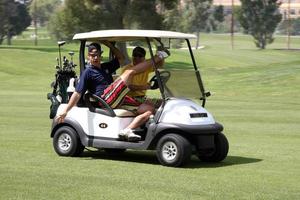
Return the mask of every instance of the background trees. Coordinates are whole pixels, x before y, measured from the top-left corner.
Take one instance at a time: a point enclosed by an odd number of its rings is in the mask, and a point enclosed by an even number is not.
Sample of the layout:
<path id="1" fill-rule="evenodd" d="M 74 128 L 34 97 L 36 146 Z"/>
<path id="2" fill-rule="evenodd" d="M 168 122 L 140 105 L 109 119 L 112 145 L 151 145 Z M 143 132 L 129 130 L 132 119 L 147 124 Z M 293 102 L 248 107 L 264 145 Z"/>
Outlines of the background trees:
<path id="1" fill-rule="evenodd" d="M 31 21 L 31 17 L 30 17 L 25 4 L 18 1 L 6 0 L 0 0 L 0 28 L 1 26 L 0 33 L 0 44 L 2 43 L 4 38 L 6 37 L 8 45 L 12 44 L 11 43 L 11 38 L 16 35 L 20 34 L 22 32 L 30 25 Z"/>
<path id="2" fill-rule="evenodd" d="M 61 4 L 61 0 L 32 0 L 29 6 L 29 12 L 33 19 L 34 18 L 34 16 L 41 26 L 44 26 L 49 20 L 51 16 L 57 7 Z"/>
<path id="3" fill-rule="evenodd" d="M 75 33 L 94 30 L 109 29 L 161 29 L 178 31 L 196 33 L 198 37 L 196 46 L 198 48 L 200 32 L 204 31 L 209 32 L 216 31 L 220 33 L 228 33 L 230 30 L 230 19 L 229 21 L 230 10 L 221 6 L 212 6 L 213 0 L 0 0 L 0 28 L 0 45 L 5 37 L 10 45 L 11 37 L 20 33 L 30 24 L 31 20 L 27 11 L 29 9 L 33 24 L 36 31 L 39 26 L 47 26 L 54 38 L 58 40 L 70 40 Z M 281 15 L 278 10 L 279 6 L 279 0 L 241 0 L 241 6 L 234 7 L 235 25 L 234 30 L 238 32 L 242 31 L 253 36 L 256 44 L 258 48 L 265 48 L 265 46 L 273 41 L 273 34 L 278 24 L 281 20 Z M 291 20 L 292 29 L 291 30 L 292 34 L 299 34 L 299 20 Z M 277 30 L 280 33 L 285 34 L 287 23 L 283 21 Z M 34 35 L 37 37 L 37 30 Z"/>
<path id="4" fill-rule="evenodd" d="M 196 32 L 197 36 L 196 48 L 198 48 L 199 44 L 200 31 L 205 29 L 208 25 L 208 20 L 211 13 L 210 9 L 212 5 L 212 0 L 191 0 L 189 4 L 188 2 L 185 7 L 185 11 L 183 14 L 183 18 L 187 20 L 186 21 L 184 25 L 184 30 L 185 30 L 189 32 Z"/>
<path id="5" fill-rule="evenodd" d="M 61 4 L 61 0 L 32 0 L 30 4 L 30 14 L 33 20 L 33 24 L 35 29 L 34 39 L 35 37 L 35 45 L 37 45 L 38 41 L 38 33 L 37 35 L 38 24 L 41 26 L 45 26 L 45 25 L 49 20 L 55 9 Z"/>
<path id="6" fill-rule="evenodd" d="M 255 43 L 258 48 L 264 49 L 266 45 L 273 42 L 273 34 L 278 24 L 281 20 L 282 16 L 279 12 L 279 8 L 280 4 L 278 0 L 257 0 L 253 1 L 245 0 L 241 0 L 241 8 L 238 17 L 240 22 L 246 33 L 250 34 L 253 36 Z"/>
<path id="7" fill-rule="evenodd" d="M 149 29 L 161 29 L 162 19 L 161 15 L 156 11 L 156 1 L 154 0 L 113 0 L 65 0 L 64 5 L 55 14 L 51 20 L 50 30 L 58 39 L 71 39 L 75 32 L 84 32 L 93 30 L 108 29 L 142 28 Z"/>
<path id="8" fill-rule="evenodd" d="M 300 18 L 296 18 L 298 19 L 290 19 L 290 25 L 288 20 L 285 20 L 281 22 L 278 28 L 278 31 L 282 34 L 288 34 L 288 28 L 290 28 L 290 34 L 293 35 L 300 35 Z"/>

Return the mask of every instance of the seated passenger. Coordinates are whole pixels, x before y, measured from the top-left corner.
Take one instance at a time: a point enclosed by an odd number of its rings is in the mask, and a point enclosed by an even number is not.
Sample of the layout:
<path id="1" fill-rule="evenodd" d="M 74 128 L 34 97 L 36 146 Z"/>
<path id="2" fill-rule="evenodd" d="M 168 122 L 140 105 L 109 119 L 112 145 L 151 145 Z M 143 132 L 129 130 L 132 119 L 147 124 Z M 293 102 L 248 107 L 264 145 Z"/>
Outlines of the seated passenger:
<path id="1" fill-rule="evenodd" d="M 151 99 L 147 99 L 146 96 L 146 91 L 151 88 L 150 84 L 148 81 L 150 72 L 154 72 L 154 66 L 150 67 L 146 70 L 141 73 L 134 75 L 130 81 L 128 87 L 130 90 L 128 94 L 128 96 L 132 97 L 137 101 L 141 103 L 144 103 L 149 104 L 155 106 L 156 103 L 157 105 L 157 100 Z M 135 66 L 145 61 L 146 52 L 144 48 L 138 46 L 133 49 L 132 56 L 132 63 L 131 63 L 127 65 L 122 68 L 122 73 L 123 73 L 127 70 L 131 69 Z M 157 63 L 159 67 L 163 66 L 164 62 L 162 59 L 161 61 Z"/>

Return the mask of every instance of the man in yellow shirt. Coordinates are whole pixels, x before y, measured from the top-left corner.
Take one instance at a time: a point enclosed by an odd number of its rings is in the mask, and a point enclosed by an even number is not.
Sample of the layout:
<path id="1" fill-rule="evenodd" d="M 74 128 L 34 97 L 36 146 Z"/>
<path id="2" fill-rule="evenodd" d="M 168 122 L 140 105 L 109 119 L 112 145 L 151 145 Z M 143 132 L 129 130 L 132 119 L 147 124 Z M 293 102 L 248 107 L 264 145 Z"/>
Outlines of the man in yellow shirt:
<path id="1" fill-rule="evenodd" d="M 127 94 L 132 97 L 138 101 L 141 102 L 145 101 L 146 92 L 149 88 L 150 90 L 150 85 L 148 81 L 149 75 L 149 74 L 155 70 L 152 66 L 145 71 L 141 73 L 137 74 L 132 77 L 131 81 L 128 86 L 129 90 L 131 91 Z M 146 52 L 144 48 L 138 46 L 133 49 L 132 56 L 132 63 L 131 63 L 127 65 L 122 68 L 122 73 L 126 70 L 131 68 L 136 65 L 144 61 L 145 61 Z M 160 68 L 163 64 L 164 63 L 159 63 Z"/>

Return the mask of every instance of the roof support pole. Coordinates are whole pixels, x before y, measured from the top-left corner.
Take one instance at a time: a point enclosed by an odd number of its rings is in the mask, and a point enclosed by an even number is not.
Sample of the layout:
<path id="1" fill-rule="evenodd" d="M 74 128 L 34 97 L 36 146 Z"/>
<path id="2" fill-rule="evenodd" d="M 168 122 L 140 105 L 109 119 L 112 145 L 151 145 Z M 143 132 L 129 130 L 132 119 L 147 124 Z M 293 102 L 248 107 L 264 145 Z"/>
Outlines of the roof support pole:
<path id="1" fill-rule="evenodd" d="M 195 60 L 192 50 L 190 43 L 188 39 L 186 39 L 186 40 L 188 47 L 192 60 L 195 71 L 195 72 L 197 79 L 198 83 L 202 96 L 201 98 L 200 96 L 200 100 L 202 100 L 202 107 L 206 106 L 205 105 L 206 99 L 206 97 L 210 95 L 209 91 L 207 94 L 205 91 L 202 79 L 200 73 L 200 71 L 199 71 L 197 66 Z"/>

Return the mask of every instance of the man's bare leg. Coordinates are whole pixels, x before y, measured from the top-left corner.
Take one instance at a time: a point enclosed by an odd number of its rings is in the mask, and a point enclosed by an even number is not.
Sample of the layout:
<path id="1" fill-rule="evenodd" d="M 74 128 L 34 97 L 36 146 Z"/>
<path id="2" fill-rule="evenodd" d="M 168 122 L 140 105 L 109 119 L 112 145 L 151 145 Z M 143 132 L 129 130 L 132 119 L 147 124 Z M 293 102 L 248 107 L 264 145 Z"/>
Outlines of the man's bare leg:
<path id="1" fill-rule="evenodd" d="M 127 128 L 128 129 L 134 129 L 139 127 L 145 123 L 146 123 L 149 118 L 152 114 L 152 112 L 148 111 L 144 112 L 144 113 L 139 115 L 136 117 L 135 118 L 130 124 Z"/>
<path id="2" fill-rule="evenodd" d="M 130 141 L 137 141 L 141 140 L 141 138 L 140 136 L 133 133 L 132 129 L 135 129 L 146 123 L 149 118 L 154 112 L 154 107 L 148 104 L 141 104 L 138 109 L 138 116 L 136 116 L 132 122 L 123 130 L 119 133 L 120 138 L 127 138 L 129 142 Z"/>

